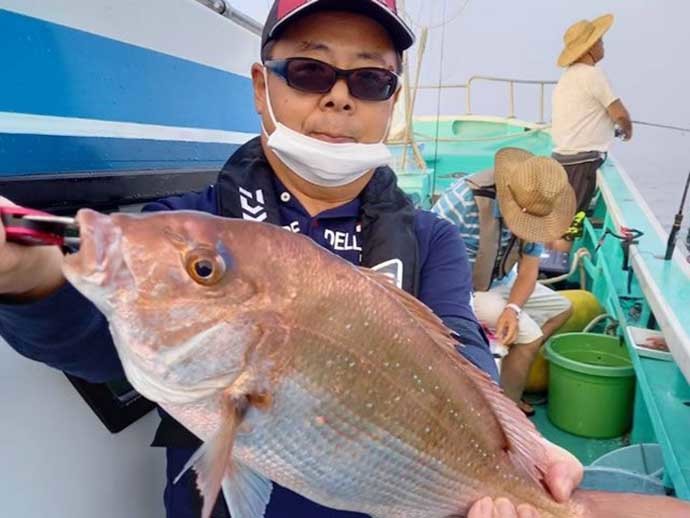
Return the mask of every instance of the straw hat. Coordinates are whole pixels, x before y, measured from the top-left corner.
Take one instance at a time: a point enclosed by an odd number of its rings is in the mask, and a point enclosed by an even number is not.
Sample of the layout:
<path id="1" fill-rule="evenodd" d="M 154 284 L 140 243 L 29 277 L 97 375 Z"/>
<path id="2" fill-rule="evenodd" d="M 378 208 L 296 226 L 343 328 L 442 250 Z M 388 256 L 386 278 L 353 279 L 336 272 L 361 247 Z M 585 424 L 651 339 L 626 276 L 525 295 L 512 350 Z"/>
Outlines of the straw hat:
<path id="1" fill-rule="evenodd" d="M 564 36 L 565 47 L 558 59 L 558 66 L 562 67 L 566 67 L 570 65 L 586 53 L 608 30 L 612 26 L 614 19 L 613 14 L 607 14 L 597 18 L 593 21 L 583 20 L 577 22 L 569 27 Z"/>
<path id="2" fill-rule="evenodd" d="M 550 242 L 559 238 L 564 234 L 571 223 L 576 210 L 576 197 L 563 167 L 554 159 L 535 155 L 522 149 L 514 148 L 503 148 L 495 154 L 495 179 L 499 208 L 508 228 L 519 238 L 531 242 Z"/>

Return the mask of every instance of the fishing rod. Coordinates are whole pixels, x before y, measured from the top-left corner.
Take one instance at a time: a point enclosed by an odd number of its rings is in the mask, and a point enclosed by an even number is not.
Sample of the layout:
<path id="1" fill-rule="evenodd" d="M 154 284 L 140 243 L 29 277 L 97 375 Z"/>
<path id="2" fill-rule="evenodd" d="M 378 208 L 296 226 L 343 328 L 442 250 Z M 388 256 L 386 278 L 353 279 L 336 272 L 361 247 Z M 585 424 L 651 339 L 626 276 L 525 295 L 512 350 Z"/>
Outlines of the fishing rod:
<path id="1" fill-rule="evenodd" d="M 676 245 L 677 235 L 680 230 L 683 217 L 684 207 L 690 184 L 690 174 L 689 172 L 685 186 L 679 210 L 675 217 L 672 229 L 669 235 L 665 256 L 665 260 L 670 260 Z"/>
<path id="2" fill-rule="evenodd" d="M 677 126 L 663 124 L 647 122 L 643 121 L 632 120 L 631 123 L 635 124 L 666 129 L 677 131 L 686 132 L 690 132 L 690 128 L 685 128 Z"/>

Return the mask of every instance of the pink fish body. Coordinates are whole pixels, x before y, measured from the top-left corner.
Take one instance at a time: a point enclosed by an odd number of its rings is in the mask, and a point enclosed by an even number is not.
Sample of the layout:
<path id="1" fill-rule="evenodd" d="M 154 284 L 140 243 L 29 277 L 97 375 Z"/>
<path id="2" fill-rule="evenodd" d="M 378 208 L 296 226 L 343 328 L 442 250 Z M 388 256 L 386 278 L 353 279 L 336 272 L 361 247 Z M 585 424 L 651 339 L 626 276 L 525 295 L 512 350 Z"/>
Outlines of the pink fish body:
<path id="1" fill-rule="evenodd" d="M 79 212 L 82 251 L 66 259 L 64 271 L 69 281 L 104 312 L 128 378 L 138 391 L 161 406 L 206 443 L 192 460 L 205 501 L 203 517 L 207 517 L 221 486 L 233 518 L 263 517 L 273 480 L 323 505 L 384 518 L 440 518 L 466 515 L 471 504 L 483 496 L 506 497 L 516 503 L 531 503 L 544 518 L 690 516 L 690 506 L 672 499 L 624 495 L 583 494 L 564 504 L 555 503 L 541 483 L 545 460 L 539 436 L 531 423 L 486 376 L 458 355 L 452 335 L 430 310 L 379 275 L 353 266 L 303 237 L 270 225 L 226 219 L 193 212 L 103 216 L 90 210 Z"/>

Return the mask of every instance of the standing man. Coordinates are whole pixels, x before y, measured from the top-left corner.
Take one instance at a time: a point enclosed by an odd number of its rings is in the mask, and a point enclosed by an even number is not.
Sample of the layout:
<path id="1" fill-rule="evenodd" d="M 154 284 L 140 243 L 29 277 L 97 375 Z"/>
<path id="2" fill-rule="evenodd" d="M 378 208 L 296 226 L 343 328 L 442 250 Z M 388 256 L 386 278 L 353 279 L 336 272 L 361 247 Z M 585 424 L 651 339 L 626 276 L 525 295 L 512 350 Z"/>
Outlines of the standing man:
<path id="1" fill-rule="evenodd" d="M 550 242 L 563 234 L 574 216 L 575 196 L 562 167 L 553 159 L 535 156 L 521 149 L 505 147 L 496 153 L 494 169 L 480 172 L 459 180 L 440 198 L 432 210 L 459 227 L 473 269 L 474 307 L 479 320 L 495 330 L 498 342 L 509 349 L 501 364 L 500 383 L 506 395 L 515 401 L 528 416 L 534 413 L 533 408 L 521 399 L 531 366 L 541 346 L 571 315 L 571 305 L 567 298 L 536 282 L 544 242 Z M 517 273 L 512 269 L 517 264 Z"/>
<path id="2" fill-rule="evenodd" d="M 576 195 L 578 211 L 587 210 L 595 191 L 597 170 L 605 160 L 617 127 L 624 140 L 630 140 L 633 131 L 630 115 L 620 99 L 614 94 L 604 73 L 597 65 L 604 57 L 603 36 L 613 24 L 613 15 L 607 14 L 592 21 L 582 20 L 569 27 L 564 36 L 565 47 L 558 60 L 558 65 L 566 68 L 554 90 L 552 101 L 552 135 L 554 143 L 553 157 L 563 165 Z"/>

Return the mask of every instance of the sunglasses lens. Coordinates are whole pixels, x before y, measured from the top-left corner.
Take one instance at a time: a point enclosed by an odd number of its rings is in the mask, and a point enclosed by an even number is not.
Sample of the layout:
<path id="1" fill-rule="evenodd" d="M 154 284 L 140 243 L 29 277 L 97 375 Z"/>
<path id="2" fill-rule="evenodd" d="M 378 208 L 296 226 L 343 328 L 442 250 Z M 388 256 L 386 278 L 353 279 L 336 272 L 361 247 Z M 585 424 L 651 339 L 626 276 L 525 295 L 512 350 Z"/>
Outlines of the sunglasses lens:
<path id="1" fill-rule="evenodd" d="M 287 83 L 294 88 L 307 92 L 316 93 L 326 93 L 332 88 L 336 80 L 336 74 L 334 69 L 325 63 L 312 60 L 293 59 L 288 62 L 287 69 Z"/>
<path id="2" fill-rule="evenodd" d="M 329 64 L 317 60 L 306 58 L 291 58 L 283 62 L 285 66 L 280 73 L 291 87 L 309 93 L 327 93 L 332 89 L 340 75 L 346 75 L 350 94 L 356 98 L 369 101 L 381 101 L 389 99 L 396 91 L 398 79 L 394 73 L 381 68 L 364 68 L 339 72 Z"/>
<path id="3" fill-rule="evenodd" d="M 363 100 L 376 101 L 380 101 L 388 99 L 394 94 L 397 86 L 397 76 L 391 72 L 384 69 L 366 68 L 353 71 L 350 76 L 348 82 L 351 94 L 355 97 Z"/>

